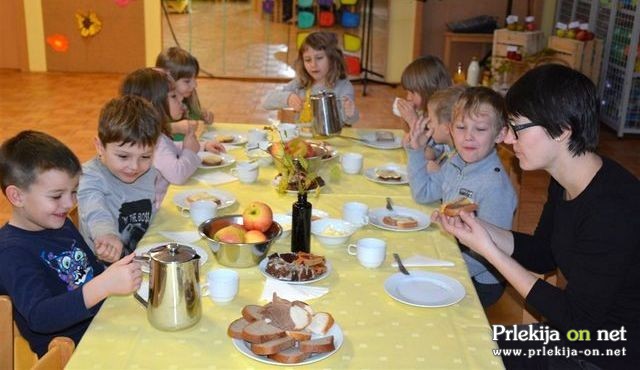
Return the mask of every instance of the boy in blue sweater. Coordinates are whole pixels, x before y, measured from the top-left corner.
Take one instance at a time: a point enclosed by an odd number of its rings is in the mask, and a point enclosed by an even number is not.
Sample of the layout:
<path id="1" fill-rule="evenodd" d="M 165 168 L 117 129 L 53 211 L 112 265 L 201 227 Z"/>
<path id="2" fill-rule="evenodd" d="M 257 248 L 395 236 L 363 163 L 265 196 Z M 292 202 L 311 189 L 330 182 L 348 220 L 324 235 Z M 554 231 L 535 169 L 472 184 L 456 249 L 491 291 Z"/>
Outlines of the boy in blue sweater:
<path id="1" fill-rule="evenodd" d="M 40 357 L 46 353 L 48 344 L 55 336 L 66 336 L 78 343 L 105 298 L 111 295 L 124 295 L 132 293 L 139 288 L 142 277 L 140 266 L 133 261 L 133 255 L 122 259 L 106 269 L 99 263 L 72 222 L 66 216 L 74 206 L 81 169 L 80 161 L 63 143 L 44 133 L 33 131 L 24 131 L 0 145 L 0 186 L 12 207 L 12 214 L 7 224 L 0 228 L 0 295 L 9 295 L 13 303 L 14 319 L 22 335 L 29 343 L 32 350 Z"/>
<path id="2" fill-rule="evenodd" d="M 468 198 L 478 205 L 478 217 L 491 223 L 507 229 L 511 227 L 517 199 L 514 189 L 497 155 L 495 145 L 503 140 L 506 133 L 506 125 L 507 117 L 504 99 L 491 89 L 483 87 L 474 87 L 464 90 L 453 107 L 453 118 L 450 129 L 456 152 L 437 172 L 426 171 L 427 161 L 424 155 L 424 148 L 405 147 L 408 155 L 408 175 L 413 199 L 419 203 L 429 203 L 440 200 L 445 203 L 450 203 L 462 197 Z M 483 306 L 488 307 L 500 297 L 504 289 L 500 276 L 488 270 L 489 264 L 481 257 L 464 246 L 463 256 Z"/>

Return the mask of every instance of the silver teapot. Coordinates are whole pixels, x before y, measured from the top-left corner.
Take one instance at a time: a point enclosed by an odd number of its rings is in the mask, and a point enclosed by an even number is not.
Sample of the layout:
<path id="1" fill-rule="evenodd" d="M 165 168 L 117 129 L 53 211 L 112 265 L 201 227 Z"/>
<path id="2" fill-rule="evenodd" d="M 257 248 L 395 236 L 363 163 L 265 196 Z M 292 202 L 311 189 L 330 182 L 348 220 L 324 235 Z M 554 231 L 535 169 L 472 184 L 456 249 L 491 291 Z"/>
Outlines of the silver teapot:
<path id="1" fill-rule="evenodd" d="M 310 96 L 313 112 L 313 130 L 315 135 L 328 136 L 339 135 L 341 132 L 342 126 L 336 97 L 334 93 L 323 90 L 318 93 Z"/>
<path id="2" fill-rule="evenodd" d="M 193 248 L 176 243 L 171 243 L 150 249 L 148 259 L 150 264 L 149 287 L 148 301 L 145 305 L 147 309 L 147 317 L 152 326 L 160 330 L 175 331 L 189 327 L 197 323 L 201 317 L 201 294 L 199 282 L 199 263 L 200 257 Z"/>

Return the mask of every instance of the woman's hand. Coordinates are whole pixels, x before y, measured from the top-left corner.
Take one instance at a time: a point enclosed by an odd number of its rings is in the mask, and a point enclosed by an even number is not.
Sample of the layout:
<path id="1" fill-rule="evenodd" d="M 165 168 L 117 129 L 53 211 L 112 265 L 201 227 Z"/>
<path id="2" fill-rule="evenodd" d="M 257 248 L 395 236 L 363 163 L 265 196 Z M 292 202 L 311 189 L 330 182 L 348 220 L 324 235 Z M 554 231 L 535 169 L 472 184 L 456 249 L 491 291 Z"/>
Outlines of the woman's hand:
<path id="1" fill-rule="evenodd" d="M 432 130 L 428 129 L 427 123 L 429 119 L 423 116 L 418 119 L 412 124 L 410 124 L 409 139 L 409 144 L 411 148 L 416 149 L 424 148 L 430 139 L 432 135 Z"/>
<path id="2" fill-rule="evenodd" d="M 343 111 L 346 117 L 349 118 L 353 117 L 355 113 L 355 103 L 347 96 L 343 96 L 342 99 L 342 105 Z"/>
<path id="3" fill-rule="evenodd" d="M 464 245 L 484 256 L 492 249 L 497 247 L 489 233 L 479 221 L 474 214 L 461 211 L 459 217 L 449 217 L 438 211 L 434 211 L 431 216 L 431 220 L 440 224 L 443 229 L 454 236 Z"/>
<path id="4" fill-rule="evenodd" d="M 397 105 L 401 117 L 407 124 L 411 126 L 418 118 L 418 116 L 414 108 L 412 103 L 404 99 L 399 98 Z"/>
<path id="5" fill-rule="evenodd" d="M 303 106 L 303 101 L 297 94 L 293 93 L 291 93 L 287 99 L 287 103 L 288 107 L 292 108 L 297 112 L 301 111 Z"/>
<path id="6" fill-rule="evenodd" d="M 111 263 L 116 261 L 120 259 L 122 252 L 123 248 L 123 244 L 118 235 L 112 234 L 105 234 L 99 236 L 95 238 L 94 243 L 94 248 L 96 257 L 101 260 L 107 262 Z"/>
<path id="7" fill-rule="evenodd" d="M 226 152 L 224 145 L 214 140 L 209 140 L 211 141 L 206 141 L 204 144 L 204 150 L 208 152 L 217 153 Z"/>

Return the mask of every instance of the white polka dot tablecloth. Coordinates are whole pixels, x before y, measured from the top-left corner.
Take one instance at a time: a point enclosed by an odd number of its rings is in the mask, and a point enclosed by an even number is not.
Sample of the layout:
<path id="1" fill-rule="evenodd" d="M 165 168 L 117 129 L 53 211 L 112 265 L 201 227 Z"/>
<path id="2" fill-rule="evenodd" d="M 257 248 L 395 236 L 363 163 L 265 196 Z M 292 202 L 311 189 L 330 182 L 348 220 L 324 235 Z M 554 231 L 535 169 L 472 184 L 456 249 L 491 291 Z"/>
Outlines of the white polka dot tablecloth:
<path id="1" fill-rule="evenodd" d="M 424 230 L 412 232 L 396 232 L 379 229 L 369 225 L 357 231 L 351 238 L 352 244 L 360 238 L 371 237 L 384 239 L 387 244 L 386 259 L 380 268 L 368 269 L 361 266 L 355 257 L 348 254 L 345 246 L 326 248 L 312 236 L 311 243 L 312 253 L 323 255 L 332 263 L 332 274 L 312 285 L 329 288 L 329 293 L 318 299 L 307 301 L 316 311 L 330 312 L 342 329 L 344 340 L 342 347 L 326 359 L 303 366 L 304 368 L 333 369 L 502 369 L 504 363 L 491 352 L 497 346 L 491 339 L 491 330 L 454 239 L 446 235 L 433 225 Z M 247 357 L 235 348 L 226 333 L 230 323 L 241 316 L 240 312 L 245 305 L 268 303 L 260 300 L 265 278 L 256 267 L 235 269 L 240 275 L 239 292 L 233 302 L 217 304 L 202 296 L 202 319 L 191 328 L 174 332 L 163 332 L 152 327 L 147 320 L 145 308 L 131 296 L 113 297 L 106 300 L 71 358 L 67 369 L 252 369 L 277 368 Z M 414 270 L 439 273 L 458 280 L 467 293 L 458 303 L 445 307 L 417 307 L 398 302 L 384 291 L 385 280 L 398 271 L 391 266 L 393 252 L 405 257 L 417 254 L 454 262 L 455 267 L 421 267 Z M 398 206 L 410 207 L 430 215 L 437 205 L 424 206 L 412 202 L 408 185 L 385 185 L 369 181 L 362 175 L 339 174 L 339 162 L 327 163 L 321 173 L 328 183 L 318 197 L 308 195 L 313 207 L 327 211 L 331 217 L 341 218 L 343 203 L 350 201 L 364 202 L 372 209 L 384 206 L 385 197 L 390 196 Z M 268 203 L 275 213 L 288 213 L 296 198 L 290 194 L 278 195 L 270 183 L 277 171 L 272 167 L 263 167 L 255 184 L 231 183 L 214 187 L 232 192 L 236 198 L 236 204 L 219 212 L 220 215 L 240 213 L 250 201 L 259 200 Z M 170 186 L 165 200 L 140 245 L 165 241 L 159 231 L 187 231 L 195 229 L 189 218 L 184 216 L 171 201 L 173 195 L 186 189 L 202 187 L 202 183 L 191 180 L 185 186 Z M 342 138 L 330 138 L 329 142 L 339 153 L 356 152 L 364 154 L 364 168 L 390 163 L 407 163 L 404 150 L 376 150 Z M 222 268 L 202 239 L 195 243 L 211 253 L 208 260 L 201 270 L 201 281 L 210 269 Z M 215 123 L 221 131 L 246 132 L 256 125 Z M 271 252 L 284 252 L 290 249 L 290 238 L 274 243 Z M 238 159 L 244 159 L 244 151 L 236 150 L 231 153 Z M 355 136 L 359 134 L 351 129 L 345 129 L 342 134 Z"/>

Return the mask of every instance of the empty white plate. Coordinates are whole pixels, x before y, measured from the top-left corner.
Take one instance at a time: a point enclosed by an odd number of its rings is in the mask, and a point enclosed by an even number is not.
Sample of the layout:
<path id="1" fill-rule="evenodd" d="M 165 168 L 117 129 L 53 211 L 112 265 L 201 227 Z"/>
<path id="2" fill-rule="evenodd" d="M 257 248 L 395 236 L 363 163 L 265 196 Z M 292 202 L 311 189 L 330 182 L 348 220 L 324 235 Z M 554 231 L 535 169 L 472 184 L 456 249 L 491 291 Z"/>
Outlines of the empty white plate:
<path id="1" fill-rule="evenodd" d="M 415 306 L 424 307 L 442 307 L 451 305 L 460 301 L 466 294 L 464 287 L 458 280 L 442 274 L 422 271 L 410 271 L 412 275 L 405 275 L 401 273 L 397 273 L 388 278 L 384 284 L 385 291 L 394 299 L 403 303 Z"/>

